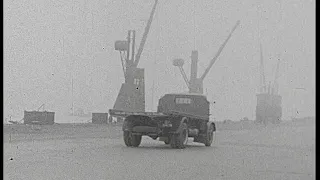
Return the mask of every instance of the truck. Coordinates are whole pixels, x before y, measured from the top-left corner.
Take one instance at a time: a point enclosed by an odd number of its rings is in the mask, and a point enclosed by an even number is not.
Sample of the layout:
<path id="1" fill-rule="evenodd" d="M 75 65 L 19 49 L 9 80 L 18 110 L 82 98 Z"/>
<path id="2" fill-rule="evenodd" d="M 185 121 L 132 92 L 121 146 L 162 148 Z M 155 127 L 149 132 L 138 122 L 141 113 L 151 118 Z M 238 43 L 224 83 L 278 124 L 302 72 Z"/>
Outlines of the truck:
<path id="1" fill-rule="evenodd" d="M 129 147 L 137 147 L 141 144 L 142 136 L 148 136 L 154 140 L 158 139 L 166 144 L 170 144 L 171 148 L 182 149 L 186 147 L 189 138 L 193 138 L 193 142 L 202 143 L 206 146 L 211 146 L 216 129 L 215 122 L 209 121 L 210 113 L 210 104 L 205 95 L 193 93 L 173 93 L 169 94 L 166 94 L 160 98 L 158 103 L 157 112 L 134 112 L 122 111 L 114 109 L 109 110 L 110 115 L 123 117 L 124 121 L 122 127 L 124 144 Z"/>

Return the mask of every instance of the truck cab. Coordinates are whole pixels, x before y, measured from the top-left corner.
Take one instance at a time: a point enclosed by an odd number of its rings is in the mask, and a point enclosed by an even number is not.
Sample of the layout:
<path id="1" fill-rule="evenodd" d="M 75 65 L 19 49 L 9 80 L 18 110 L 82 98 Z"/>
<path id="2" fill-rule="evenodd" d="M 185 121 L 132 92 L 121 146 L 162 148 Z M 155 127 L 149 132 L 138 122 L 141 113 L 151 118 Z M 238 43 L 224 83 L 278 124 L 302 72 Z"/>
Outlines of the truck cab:
<path id="1" fill-rule="evenodd" d="M 162 113 L 166 113 L 174 111 L 204 117 L 207 119 L 209 119 L 210 112 L 209 107 L 210 109 L 210 104 L 205 96 L 201 94 L 181 93 L 177 93 L 179 94 L 167 94 L 160 98 L 159 101 L 157 112 Z"/>

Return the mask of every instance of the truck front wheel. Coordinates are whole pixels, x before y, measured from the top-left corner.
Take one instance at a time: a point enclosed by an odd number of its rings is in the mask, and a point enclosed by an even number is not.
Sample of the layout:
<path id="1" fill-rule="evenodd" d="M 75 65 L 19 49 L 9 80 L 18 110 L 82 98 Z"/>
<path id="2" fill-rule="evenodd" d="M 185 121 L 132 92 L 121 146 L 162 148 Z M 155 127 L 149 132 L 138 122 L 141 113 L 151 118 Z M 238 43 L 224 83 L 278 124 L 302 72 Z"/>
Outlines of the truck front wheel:
<path id="1" fill-rule="evenodd" d="M 205 146 L 207 146 L 208 147 L 209 145 L 210 147 L 213 141 L 214 135 L 214 129 L 213 125 L 210 125 L 207 131 L 207 133 L 205 139 L 205 144 L 204 142 Z"/>

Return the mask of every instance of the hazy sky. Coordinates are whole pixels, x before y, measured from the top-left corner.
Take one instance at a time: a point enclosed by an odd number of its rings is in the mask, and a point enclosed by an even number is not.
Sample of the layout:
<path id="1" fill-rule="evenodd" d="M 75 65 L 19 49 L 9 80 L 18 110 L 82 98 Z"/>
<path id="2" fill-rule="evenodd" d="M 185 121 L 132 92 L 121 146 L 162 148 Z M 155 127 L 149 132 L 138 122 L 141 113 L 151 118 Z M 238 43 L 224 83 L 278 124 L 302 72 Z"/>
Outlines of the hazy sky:
<path id="1" fill-rule="evenodd" d="M 262 43 L 265 62 L 265 70 L 267 81 L 273 81 L 277 57 L 281 59 L 280 70 L 279 91 L 283 98 L 283 118 L 310 116 L 315 115 L 315 0 L 265 0 L 221 1 L 203 0 L 199 1 L 189 0 L 160 0 L 140 62 L 139 67 L 145 68 L 146 90 L 146 111 L 156 110 L 158 98 L 166 93 L 188 91 L 178 69 L 172 65 L 172 60 L 176 58 L 186 59 L 184 68 L 189 78 L 191 50 L 199 50 L 199 67 L 198 76 L 202 74 L 222 43 L 226 38 L 237 20 L 242 21 L 204 81 L 204 85 L 209 100 L 216 102 L 210 111 L 217 120 L 229 119 L 238 120 L 246 116 L 250 119 L 255 119 L 256 94 L 259 83 L 259 43 Z M 23 110 L 35 110 L 44 102 L 47 110 L 63 113 L 70 111 L 72 101 L 71 90 L 71 77 L 74 76 L 74 106 L 89 111 L 108 111 L 113 105 L 121 85 L 124 80 L 120 59 L 119 52 L 114 50 L 114 41 L 126 39 L 128 29 L 136 29 L 136 46 L 138 47 L 154 1 L 150 0 L 54 0 L 14 1 L 4 0 L 4 115 L 13 114 L 22 116 Z M 152 85 L 154 81 L 154 96 L 152 101 Z"/>

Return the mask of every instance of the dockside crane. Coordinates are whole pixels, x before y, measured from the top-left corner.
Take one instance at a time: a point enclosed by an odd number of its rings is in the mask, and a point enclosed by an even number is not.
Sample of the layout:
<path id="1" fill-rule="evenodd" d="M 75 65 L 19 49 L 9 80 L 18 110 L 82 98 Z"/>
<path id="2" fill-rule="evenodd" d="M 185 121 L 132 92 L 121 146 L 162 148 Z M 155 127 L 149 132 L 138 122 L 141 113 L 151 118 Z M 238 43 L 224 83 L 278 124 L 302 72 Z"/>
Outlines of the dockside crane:
<path id="1" fill-rule="evenodd" d="M 144 68 L 138 68 L 140 58 L 144 48 L 153 19 L 158 2 L 158 0 L 155 0 L 153 7 L 151 11 L 150 16 L 147 23 L 138 49 L 137 54 L 135 54 L 135 30 L 128 30 L 127 40 L 121 41 L 115 41 L 115 50 L 119 51 L 123 70 L 125 81 L 122 85 L 115 102 L 113 109 L 118 110 L 133 112 L 145 112 L 145 97 Z"/>
<path id="2" fill-rule="evenodd" d="M 194 50 L 191 54 L 191 70 L 190 79 L 189 81 L 184 70 L 183 69 L 184 60 L 182 59 L 174 59 L 173 61 L 173 65 L 178 67 L 180 71 L 189 90 L 189 93 L 196 93 L 203 94 L 203 82 L 206 76 L 218 58 L 227 43 L 231 37 L 231 36 L 240 23 L 239 19 L 233 28 L 227 38 L 224 42 L 220 47 L 218 51 L 208 66 L 205 70 L 205 72 L 199 78 L 197 77 L 198 69 L 197 65 L 198 61 L 198 51 Z"/>

